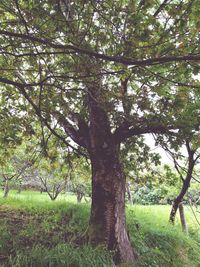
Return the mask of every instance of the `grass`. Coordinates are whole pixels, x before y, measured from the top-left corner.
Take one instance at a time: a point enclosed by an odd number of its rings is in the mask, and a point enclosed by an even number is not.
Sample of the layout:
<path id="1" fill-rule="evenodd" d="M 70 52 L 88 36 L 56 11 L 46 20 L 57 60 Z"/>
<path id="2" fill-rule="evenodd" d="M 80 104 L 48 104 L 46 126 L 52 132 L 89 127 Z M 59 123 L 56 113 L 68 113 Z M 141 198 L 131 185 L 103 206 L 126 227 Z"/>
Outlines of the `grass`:
<path id="1" fill-rule="evenodd" d="M 156 205 L 152 206 L 133 206 L 128 209 L 127 219 L 132 243 L 136 245 L 140 258 L 140 266 L 157 267 L 163 266 L 168 267 L 200 267 L 200 245 L 199 226 L 193 222 L 192 213 L 188 210 L 186 210 L 186 217 L 191 219 L 189 221 L 190 237 L 186 236 L 181 230 L 180 223 L 178 219 L 175 226 L 173 226 L 168 223 L 168 219 L 170 208 L 170 206 L 159 206 Z M 132 218 L 136 218 L 134 223 L 137 223 L 137 232 Z"/>
<path id="2" fill-rule="evenodd" d="M 37 191 L 23 191 L 19 194 L 16 190 L 12 190 L 9 197 L 7 198 L 6 202 L 11 201 L 16 201 L 16 205 L 18 201 L 24 201 L 24 204 L 28 204 L 28 205 L 35 202 L 40 203 L 44 203 L 44 202 L 48 203 L 52 203 L 55 201 L 50 201 L 48 194 L 44 192 L 42 193 L 41 193 Z M 70 193 L 66 193 L 68 194 L 60 194 L 56 200 L 56 202 L 59 201 L 66 201 L 72 203 L 76 203 L 76 196 Z M 0 198 L 4 197 L 3 196 L 3 191 L 0 191 Z M 3 201 L 2 198 L 0 203 Z"/>
<path id="3" fill-rule="evenodd" d="M 89 204 L 76 204 L 76 199 L 73 195 L 61 196 L 57 201 L 51 201 L 45 193 L 32 192 L 26 191 L 18 194 L 13 190 L 10 195 L 5 201 L 0 194 L 0 266 L 29 267 L 47 266 L 58 267 L 62 266 L 79 267 L 104 267 L 114 266 L 111 253 L 107 251 L 102 247 L 93 248 L 85 242 L 84 235 L 87 228 L 89 213 Z M 136 248 L 139 259 L 137 265 L 139 267 L 200 267 L 200 236 L 199 227 L 193 218 L 191 211 L 185 208 L 190 231 L 190 237 L 188 237 L 182 232 L 178 220 L 174 227 L 168 224 L 169 206 L 128 206 L 127 211 L 127 219 L 129 234 L 132 244 Z"/>

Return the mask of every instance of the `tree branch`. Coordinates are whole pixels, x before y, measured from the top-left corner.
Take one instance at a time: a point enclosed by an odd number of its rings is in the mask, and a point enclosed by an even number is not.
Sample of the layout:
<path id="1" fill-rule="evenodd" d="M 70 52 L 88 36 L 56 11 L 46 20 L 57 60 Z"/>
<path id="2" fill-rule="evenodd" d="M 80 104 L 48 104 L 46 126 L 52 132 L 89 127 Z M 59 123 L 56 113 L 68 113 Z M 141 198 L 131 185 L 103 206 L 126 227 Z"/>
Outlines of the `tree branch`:
<path id="1" fill-rule="evenodd" d="M 177 81 L 175 81 L 166 77 L 163 76 L 158 73 L 156 73 L 144 67 L 142 69 L 146 70 L 148 72 L 156 77 L 160 78 L 165 81 L 169 82 L 175 85 L 176 86 L 186 87 L 191 88 L 200 89 L 200 85 L 194 84 L 190 84 Z"/>
<path id="2" fill-rule="evenodd" d="M 54 130 L 43 116 L 41 113 L 40 109 L 37 106 L 31 99 L 27 93 L 25 89 L 25 85 L 15 82 L 14 82 L 11 81 L 6 83 L 9 84 L 16 86 L 16 87 L 19 91 L 25 98 L 34 109 L 36 114 L 44 124 L 50 131 L 51 133 L 62 141 L 63 141 L 63 143 L 69 147 L 71 147 L 75 152 L 84 156 L 86 156 L 85 154 L 78 149 L 73 146 L 67 142 L 65 138 L 59 134 Z M 1 79 L 0 79 L 1 82 L 3 80 Z M 70 136 L 71 138 L 73 137 L 71 136 Z"/>
<path id="3" fill-rule="evenodd" d="M 155 124 L 155 123 L 151 125 L 149 122 L 140 122 L 140 125 L 138 126 L 134 126 L 131 124 L 126 122 L 116 129 L 113 135 L 116 143 L 118 143 L 122 142 L 126 139 L 133 136 L 149 133 L 158 133 L 162 134 L 167 133 L 171 133 L 169 130 L 175 129 L 175 127 L 170 125 L 169 126 L 165 126 L 164 124 L 159 123 Z"/>
<path id="4" fill-rule="evenodd" d="M 81 134 L 80 129 L 78 130 L 75 129 L 64 115 L 57 111 L 56 111 L 52 114 L 63 127 L 66 133 L 70 136 L 72 140 L 81 146 L 85 147 L 86 149 L 87 145 L 86 140 L 85 141 L 84 135 Z"/>
<path id="5" fill-rule="evenodd" d="M 140 59 L 128 58 L 120 56 L 112 56 L 101 53 L 100 53 L 80 47 L 72 45 L 65 45 L 58 43 L 53 43 L 51 40 L 42 38 L 35 37 L 31 35 L 24 34 L 0 30 L 0 34 L 10 37 L 14 37 L 22 39 L 28 41 L 33 41 L 47 46 L 56 49 L 68 50 L 65 52 L 69 53 L 68 49 L 69 50 L 75 51 L 78 53 L 87 55 L 95 58 L 100 59 L 111 62 L 120 63 L 124 65 L 148 66 L 151 65 L 159 64 L 163 64 L 171 62 L 195 61 L 200 61 L 200 54 L 196 54 L 180 55 L 175 56 L 161 57 L 145 59 Z"/>
<path id="6" fill-rule="evenodd" d="M 160 12 L 164 9 L 167 4 L 168 1 L 169 3 L 169 0 L 164 0 L 163 2 L 156 11 L 153 16 L 156 17 L 157 17 Z"/>

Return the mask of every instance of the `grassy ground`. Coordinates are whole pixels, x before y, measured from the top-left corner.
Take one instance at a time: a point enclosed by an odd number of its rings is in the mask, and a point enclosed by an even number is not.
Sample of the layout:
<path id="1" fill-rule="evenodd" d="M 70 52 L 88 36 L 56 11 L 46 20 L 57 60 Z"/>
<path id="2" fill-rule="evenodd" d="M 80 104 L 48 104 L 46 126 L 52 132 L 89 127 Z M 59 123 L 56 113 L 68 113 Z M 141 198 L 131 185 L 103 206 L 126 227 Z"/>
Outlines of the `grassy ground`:
<path id="1" fill-rule="evenodd" d="M 89 204 L 76 204 L 76 198 L 72 195 L 64 196 L 63 194 L 57 201 L 51 201 L 45 193 L 31 192 L 22 192 L 20 195 L 13 191 L 5 201 L 0 192 L 0 266 L 33 266 L 37 267 L 42 266 L 63 267 L 61 266 L 80 267 L 108 267 L 114 266 L 111 254 L 101 247 L 93 248 L 85 243 L 85 236 L 89 215 Z M 136 266 L 157 267 L 200 267 L 200 234 L 199 227 L 188 207 L 185 208 L 190 232 L 190 237 L 185 236 L 181 231 L 178 220 L 174 228 L 168 224 L 169 206 L 128 206 L 127 211 L 127 220 L 129 233 L 132 244 L 137 250 L 139 259 Z"/>

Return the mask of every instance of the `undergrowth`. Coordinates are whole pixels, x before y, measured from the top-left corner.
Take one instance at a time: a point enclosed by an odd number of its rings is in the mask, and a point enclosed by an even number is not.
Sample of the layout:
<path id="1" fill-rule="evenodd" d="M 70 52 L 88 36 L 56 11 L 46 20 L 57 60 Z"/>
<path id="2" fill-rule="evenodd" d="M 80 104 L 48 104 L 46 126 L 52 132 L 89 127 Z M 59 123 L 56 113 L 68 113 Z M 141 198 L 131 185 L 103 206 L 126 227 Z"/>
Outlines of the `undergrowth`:
<path id="1" fill-rule="evenodd" d="M 20 196 L 15 193 L 9 196 L 6 200 L 0 197 L 0 266 L 27 267 L 38 267 L 42 266 L 57 267 L 63 266 L 78 267 L 111 267 L 115 266 L 112 260 L 112 254 L 101 247 L 92 247 L 85 241 L 85 234 L 87 229 L 89 214 L 89 204 L 76 204 L 69 198 L 71 202 L 67 202 L 65 198 L 61 198 L 57 201 L 51 201 L 43 194 L 26 192 Z M 198 229 L 195 225 L 190 224 L 190 235 L 189 237 L 182 233 L 179 223 L 173 226 L 168 223 L 168 213 L 169 207 L 163 206 L 133 206 L 127 208 L 127 222 L 130 239 L 138 254 L 138 261 L 136 266 L 141 267 L 200 267 L 200 249 L 199 245 L 200 241 Z"/>

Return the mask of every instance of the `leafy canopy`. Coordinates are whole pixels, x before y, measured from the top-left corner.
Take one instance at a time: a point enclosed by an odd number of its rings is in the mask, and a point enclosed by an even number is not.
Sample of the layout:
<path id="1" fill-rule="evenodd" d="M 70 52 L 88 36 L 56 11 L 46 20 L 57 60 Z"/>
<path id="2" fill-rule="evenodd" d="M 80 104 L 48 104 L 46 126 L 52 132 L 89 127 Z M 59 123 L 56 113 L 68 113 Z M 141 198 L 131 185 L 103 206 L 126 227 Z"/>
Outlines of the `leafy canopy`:
<path id="1" fill-rule="evenodd" d="M 0 125 L 3 133 L 3 124 L 8 122 L 6 116 L 10 115 L 9 124 L 15 123 L 15 127 L 11 127 L 11 131 L 17 136 L 16 131 L 23 131 L 20 125 L 28 123 L 30 117 L 35 119 L 35 113 L 48 129 L 67 144 L 73 146 L 65 134 L 78 144 L 83 145 L 78 137 L 77 130 L 84 131 L 90 123 L 88 106 L 89 86 L 101 80 L 102 88 L 99 103 L 108 115 L 112 130 L 120 142 L 131 136 L 148 132 L 164 131 L 171 128 L 179 128 L 187 132 L 199 125 L 199 92 L 200 85 L 198 80 L 200 52 L 199 43 L 199 30 L 200 22 L 198 13 L 199 7 L 199 1 L 139 1 L 135 0 L 127 1 L 59 1 L 51 0 L 37 1 L 13 0 L 9 1 L 2 0 L 0 4 L 1 19 L 0 40 L 1 108 L 0 115 L 4 122 Z M 122 131 L 117 136 L 118 128 Z"/>

